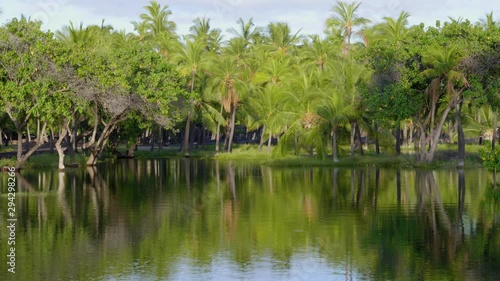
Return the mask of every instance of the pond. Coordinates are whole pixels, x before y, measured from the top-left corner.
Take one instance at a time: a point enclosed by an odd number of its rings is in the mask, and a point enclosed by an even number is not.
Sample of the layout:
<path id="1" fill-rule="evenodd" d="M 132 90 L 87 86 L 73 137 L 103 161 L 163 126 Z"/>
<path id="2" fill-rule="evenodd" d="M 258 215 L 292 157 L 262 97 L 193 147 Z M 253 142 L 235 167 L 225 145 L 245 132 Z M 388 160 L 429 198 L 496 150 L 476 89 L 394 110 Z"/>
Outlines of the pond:
<path id="1" fill-rule="evenodd" d="M 496 185 L 496 175 L 481 169 L 465 170 L 395 170 L 370 167 L 354 169 L 334 168 L 274 168 L 239 162 L 187 159 L 130 159 L 100 164 L 97 168 L 69 169 L 64 173 L 53 171 L 25 171 L 17 177 L 16 213 L 18 219 L 15 232 L 16 274 L 8 272 L 7 257 L 10 247 L 7 243 L 7 173 L 0 174 L 1 192 L 0 280 L 306 280 L 494 280 L 500 276 L 500 184 Z"/>

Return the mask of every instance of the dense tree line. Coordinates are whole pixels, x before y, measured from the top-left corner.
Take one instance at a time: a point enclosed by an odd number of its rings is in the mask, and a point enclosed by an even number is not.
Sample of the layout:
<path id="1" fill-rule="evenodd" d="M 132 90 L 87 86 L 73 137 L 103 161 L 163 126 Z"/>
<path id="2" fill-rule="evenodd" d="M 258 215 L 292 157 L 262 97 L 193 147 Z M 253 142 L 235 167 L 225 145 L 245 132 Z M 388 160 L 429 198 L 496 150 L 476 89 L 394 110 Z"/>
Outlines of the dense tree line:
<path id="1" fill-rule="evenodd" d="M 278 143 L 274 153 L 283 154 L 307 152 L 324 159 L 331 153 L 333 161 L 338 161 L 339 143 L 350 143 L 350 155 L 363 154 L 363 147 L 373 140 L 377 154 L 383 148 L 400 152 L 401 145 L 414 145 L 418 160 L 431 162 L 440 141 L 457 141 L 459 156 L 463 165 L 466 137 L 490 137 L 494 147 L 499 99 L 500 26 L 493 20 L 492 12 L 476 24 L 461 18 L 430 26 L 420 25 L 408 26 L 408 12 L 401 12 L 398 18 L 385 17 L 375 23 L 358 15 L 359 3 L 336 3 L 321 35 L 304 35 L 292 31 L 286 22 L 270 22 L 267 26 L 257 27 L 252 20 L 239 19 L 236 27 L 230 30 L 233 36 L 226 40 L 219 29 L 212 28 L 208 18 L 195 18 L 189 34 L 182 36 L 176 33 L 176 24 L 169 19 L 172 11 L 152 0 L 134 24 L 135 33 L 117 31 L 105 24 L 87 26 L 70 24 L 55 33 L 42 31 L 39 23 L 25 18 L 15 19 L 0 27 L 0 79 L 2 131 L 16 131 L 19 140 L 36 130 L 36 145 L 24 149 L 18 141 L 17 165 L 19 169 L 33 152 L 46 142 L 52 142 L 60 155 L 59 168 L 64 169 L 64 155 L 81 149 L 87 152 L 89 165 L 94 165 L 105 148 L 126 144 L 131 154 L 143 135 L 152 143 L 162 143 L 166 138 L 180 142 L 184 154 L 188 155 L 195 142 L 202 145 L 210 138 L 215 139 L 215 150 L 231 152 L 235 139 L 242 135 L 270 151 L 274 140 Z"/>

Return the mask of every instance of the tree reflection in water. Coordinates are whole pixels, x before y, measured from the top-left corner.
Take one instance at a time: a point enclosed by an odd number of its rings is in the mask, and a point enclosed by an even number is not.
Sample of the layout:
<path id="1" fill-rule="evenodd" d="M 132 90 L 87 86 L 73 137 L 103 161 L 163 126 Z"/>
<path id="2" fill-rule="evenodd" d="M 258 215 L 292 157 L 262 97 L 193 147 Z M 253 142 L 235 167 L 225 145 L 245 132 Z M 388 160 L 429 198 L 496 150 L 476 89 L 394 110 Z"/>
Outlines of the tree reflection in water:
<path id="1" fill-rule="evenodd" d="M 29 267 L 19 273 L 19 280 L 28 280 L 33 276 L 40 276 L 40 280 L 134 279 L 182 279 L 186 271 L 192 274 L 184 278 L 211 279 L 207 274 L 219 266 L 230 266 L 224 270 L 243 276 L 261 271 L 270 272 L 282 279 L 292 273 L 305 280 L 313 278 L 340 279 L 404 280 L 410 276 L 414 279 L 437 280 L 495 279 L 499 275 L 500 235 L 500 189 L 495 182 L 496 175 L 488 175 L 483 171 L 448 170 L 444 171 L 328 168 L 280 169 L 243 163 L 186 159 L 152 160 L 127 160 L 82 170 L 67 169 L 65 173 L 54 171 L 27 171 L 18 177 L 19 193 L 17 197 L 20 221 L 17 237 L 19 258 Z M 7 251 L 3 242 L 0 248 L 2 255 Z M 1 281 L 6 278 L 4 269 L 0 274 Z M 7 215 L 1 210 L 4 222 Z M 6 182 L 2 174 L 0 181 Z"/>

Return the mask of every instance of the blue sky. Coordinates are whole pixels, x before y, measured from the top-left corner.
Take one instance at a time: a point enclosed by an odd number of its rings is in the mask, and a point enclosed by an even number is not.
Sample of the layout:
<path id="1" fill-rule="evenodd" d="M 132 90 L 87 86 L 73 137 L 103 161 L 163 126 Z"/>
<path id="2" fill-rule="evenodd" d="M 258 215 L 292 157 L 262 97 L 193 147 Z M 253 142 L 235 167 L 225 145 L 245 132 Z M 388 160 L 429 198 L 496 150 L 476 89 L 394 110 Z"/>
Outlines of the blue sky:
<path id="1" fill-rule="evenodd" d="M 322 34 L 324 27 L 324 21 L 332 14 L 331 9 L 337 1 L 311 0 L 290 0 L 286 1 L 264 0 L 171 0 L 167 1 L 157 0 L 161 5 L 168 5 L 172 13 L 171 19 L 177 23 L 177 30 L 179 34 L 186 34 L 195 18 L 204 16 L 211 19 L 211 25 L 215 28 L 220 28 L 224 31 L 235 26 L 235 22 L 241 17 L 246 20 L 252 16 L 257 24 L 263 26 L 272 21 L 287 21 L 295 32 L 301 29 L 303 34 Z M 0 18 L 0 24 L 22 14 L 44 21 L 43 28 L 55 31 L 72 21 L 76 24 L 100 24 L 103 18 L 107 24 L 113 25 L 115 29 L 125 29 L 133 32 L 131 21 L 139 20 L 139 15 L 144 11 L 143 7 L 148 4 L 148 1 L 138 0 L 7 0 L 1 0 L 0 7 L 2 11 Z M 455 18 L 461 17 L 475 22 L 492 10 L 496 20 L 500 20 L 500 3 L 494 4 L 497 0 L 420 0 L 416 1 L 402 0 L 361 0 L 359 14 L 374 21 L 378 21 L 385 16 L 397 17 L 402 9 L 411 13 L 410 24 L 418 24 L 422 22 L 428 25 L 434 25 L 436 20 L 446 21 L 449 16 Z"/>

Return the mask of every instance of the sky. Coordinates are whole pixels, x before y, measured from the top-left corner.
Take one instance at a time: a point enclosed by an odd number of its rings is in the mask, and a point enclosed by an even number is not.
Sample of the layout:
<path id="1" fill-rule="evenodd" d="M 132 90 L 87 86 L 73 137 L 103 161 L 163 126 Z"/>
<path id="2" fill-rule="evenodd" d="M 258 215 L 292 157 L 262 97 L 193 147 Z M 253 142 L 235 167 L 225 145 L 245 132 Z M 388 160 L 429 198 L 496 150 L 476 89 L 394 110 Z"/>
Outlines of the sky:
<path id="1" fill-rule="evenodd" d="M 283 21 L 288 23 L 294 32 L 301 30 L 300 34 L 323 34 L 325 21 L 332 14 L 331 10 L 337 1 L 313 0 L 290 0 L 286 1 L 264 0 L 157 0 L 162 6 L 167 5 L 172 12 L 170 19 L 176 23 L 178 34 L 187 34 L 192 23 L 196 17 L 203 17 L 210 18 L 211 28 L 219 28 L 225 32 L 230 28 L 236 27 L 236 22 L 240 17 L 246 20 L 252 17 L 257 25 L 264 26 L 270 22 Z M 55 31 L 72 21 L 76 26 L 83 22 L 83 25 L 98 24 L 104 19 L 106 24 L 110 24 L 117 30 L 133 31 L 132 21 L 139 21 L 139 15 L 144 12 L 144 7 L 150 1 L 140 0 L 0 0 L 0 25 L 15 17 L 22 15 L 43 21 L 42 29 Z M 358 14 L 375 22 L 381 21 L 382 17 L 388 16 L 397 18 L 402 10 L 409 12 L 411 16 L 409 19 L 410 25 L 423 23 L 427 25 L 435 25 L 436 20 L 445 21 L 450 17 L 467 19 L 475 23 L 487 13 L 493 11 L 494 19 L 498 21 L 500 17 L 500 3 L 495 0 L 419 0 L 415 1 L 405 0 L 357 0 L 361 3 Z M 226 38 L 231 36 L 226 32 Z"/>

